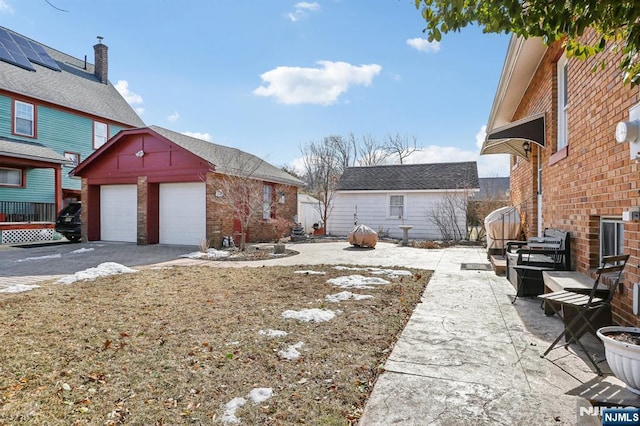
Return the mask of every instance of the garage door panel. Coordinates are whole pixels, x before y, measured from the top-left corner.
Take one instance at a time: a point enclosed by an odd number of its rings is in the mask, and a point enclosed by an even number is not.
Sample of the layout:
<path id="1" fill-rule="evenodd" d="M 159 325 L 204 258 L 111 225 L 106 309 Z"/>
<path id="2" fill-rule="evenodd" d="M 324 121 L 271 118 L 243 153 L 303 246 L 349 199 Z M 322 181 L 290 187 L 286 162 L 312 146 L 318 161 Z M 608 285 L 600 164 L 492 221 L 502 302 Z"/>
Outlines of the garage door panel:
<path id="1" fill-rule="evenodd" d="M 100 190 L 100 228 L 101 240 L 110 241 L 137 242 L 137 185 L 101 185 Z"/>
<path id="2" fill-rule="evenodd" d="M 170 183 L 160 184 L 159 195 L 159 242 L 165 244 L 198 245 L 206 238 L 206 193 L 205 184 L 201 182 L 195 183 Z"/>

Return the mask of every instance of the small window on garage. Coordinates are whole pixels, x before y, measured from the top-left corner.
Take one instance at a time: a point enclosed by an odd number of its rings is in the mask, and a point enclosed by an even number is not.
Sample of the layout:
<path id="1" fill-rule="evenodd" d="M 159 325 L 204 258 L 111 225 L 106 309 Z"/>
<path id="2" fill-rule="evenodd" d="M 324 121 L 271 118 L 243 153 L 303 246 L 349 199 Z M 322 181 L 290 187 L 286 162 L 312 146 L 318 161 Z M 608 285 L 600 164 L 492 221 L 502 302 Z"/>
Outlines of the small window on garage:
<path id="1" fill-rule="evenodd" d="M 23 187 L 23 170 L 21 169 L 8 168 L 0 167 L 0 186 Z"/>
<path id="2" fill-rule="evenodd" d="M 273 186 L 266 183 L 263 187 L 263 219 L 268 219 L 272 218 L 273 202 Z"/>
<path id="3" fill-rule="evenodd" d="M 389 198 L 389 218 L 398 219 L 402 219 L 404 215 L 404 195 L 391 195 Z"/>

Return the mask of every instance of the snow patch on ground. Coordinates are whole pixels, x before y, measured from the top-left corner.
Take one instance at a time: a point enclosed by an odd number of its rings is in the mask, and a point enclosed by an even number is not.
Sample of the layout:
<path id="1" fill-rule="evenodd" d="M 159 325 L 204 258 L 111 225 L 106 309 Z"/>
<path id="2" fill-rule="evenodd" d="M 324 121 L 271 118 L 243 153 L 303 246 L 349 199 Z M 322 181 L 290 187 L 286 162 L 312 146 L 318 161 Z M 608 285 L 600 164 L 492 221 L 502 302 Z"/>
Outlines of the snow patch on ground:
<path id="1" fill-rule="evenodd" d="M 399 270 L 376 268 L 370 267 L 366 268 L 354 267 L 340 266 L 336 266 L 333 268 L 337 270 L 350 271 L 367 271 L 375 275 L 386 275 L 390 277 L 410 276 L 414 275 L 409 271 L 403 270 Z"/>
<path id="2" fill-rule="evenodd" d="M 75 274 L 58 279 L 55 283 L 64 284 L 71 284 L 78 281 L 85 280 L 92 280 L 101 277 L 129 273 L 134 273 L 138 271 L 120 264 L 113 262 L 105 262 L 93 268 L 89 268 L 85 270 L 76 272 Z"/>
<path id="3" fill-rule="evenodd" d="M 282 317 L 289 319 L 296 319 L 300 321 L 307 322 L 322 322 L 331 320 L 335 317 L 335 313 L 330 310 L 315 308 L 310 309 L 305 309 L 298 311 L 292 310 L 288 310 L 282 313 Z"/>
<path id="4" fill-rule="evenodd" d="M 241 397 L 234 398 L 225 405 L 225 410 L 222 418 L 222 422 L 226 424 L 240 424 L 240 420 L 235 414 L 237 409 L 245 405 L 247 401 Z"/>
<path id="5" fill-rule="evenodd" d="M 347 300 L 351 299 L 358 300 L 370 299 L 375 296 L 369 295 L 365 295 L 355 294 L 351 292 L 347 291 L 325 296 L 325 299 L 329 302 L 336 303 Z"/>
<path id="6" fill-rule="evenodd" d="M 385 285 L 390 284 L 390 282 L 381 278 L 377 277 L 366 277 L 359 275 L 351 275 L 349 276 L 345 276 L 334 278 L 327 280 L 327 283 L 335 285 L 343 288 L 366 289 L 371 289 L 376 285 Z"/>
<path id="7" fill-rule="evenodd" d="M 301 355 L 302 354 L 298 351 L 304 344 L 303 342 L 299 342 L 295 344 L 290 346 L 285 349 L 278 352 L 278 355 L 282 358 L 292 361 L 298 359 Z"/>
<path id="8" fill-rule="evenodd" d="M 40 287 L 39 285 L 35 285 L 15 284 L 17 285 L 10 286 L 0 290 L 0 293 L 17 293 L 29 291 Z"/>
<path id="9" fill-rule="evenodd" d="M 272 338 L 279 337 L 283 337 L 287 336 L 288 333 L 286 331 L 270 329 L 266 329 L 268 330 L 259 330 L 259 334 L 261 335 L 265 335 L 268 337 L 274 337 Z"/>
<path id="10" fill-rule="evenodd" d="M 256 404 L 263 402 L 270 398 L 273 394 L 273 388 L 255 388 L 251 390 L 247 396 L 248 399 L 252 400 L 253 403 Z"/>
<path id="11" fill-rule="evenodd" d="M 89 252 L 96 250 L 93 248 L 81 248 L 76 250 L 70 252 L 70 253 L 77 254 Z"/>
<path id="12" fill-rule="evenodd" d="M 315 275 L 325 275 L 326 273 L 327 272 L 308 270 L 299 270 L 294 272 L 296 274 Z"/>
<path id="13" fill-rule="evenodd" d="M 225 405 L 225 409 L 221 421 L 226 424 L 239 424 L 241 423 L 240 419 L 236 416 L 237 409 L 243 406 L 247 403 L 247 399 L 240 397 L 236 397 L 231 400 Z M 254 388 L 245 396 L 255 404 L 263 402 L 270 398 L 273 394 L 273 388 Z"/>
<path id="14" fill-rule="evenodd" d="M 37 260 L 50 259 L 61 258 L 61 254 L 57 254 L 53 255 L 49 255 L 33 257 L 29 257 L 22 259 L 18 259 L 17 262 L 21 262 Z"/>
<path id="15" fill-rule="evenodd" d="M 221 250 L 217 250 L 213 248 L 209 248 L 206 253 L 202 252 L 193 252 L 179 256 L 183 258 L 196 259 L 216 259 L 229 257 L 230 252 Z"/>

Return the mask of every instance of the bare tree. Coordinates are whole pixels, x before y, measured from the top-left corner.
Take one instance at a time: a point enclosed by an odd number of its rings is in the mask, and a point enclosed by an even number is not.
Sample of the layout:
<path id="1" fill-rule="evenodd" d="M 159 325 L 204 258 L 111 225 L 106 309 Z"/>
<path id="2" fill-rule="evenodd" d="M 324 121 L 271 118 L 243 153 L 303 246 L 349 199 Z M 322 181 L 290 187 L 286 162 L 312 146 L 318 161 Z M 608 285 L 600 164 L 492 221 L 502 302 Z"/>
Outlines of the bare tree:
<path id="1" fill-rule="evenodd" d="M 244 252 L 246 244 L 246 235 L 250 224 L 257 219 L 262 218 L 265 212 L 270 212 L 274 203 L 273 186 L 267 184 L 258 178 L 257 174 L 264 161 L 257 157 L 243 153 L 237 149 L 226 154 L 220 163 L 225 165 L 223 173 L 214 173 L 214 180 L 209 183 L 214 186 L 214 193 L 213 202 L 221 206 L 227 212 L 233 215 L 234 220 L 238 220 L 240 227 L 240 249 Z"/>
<path id="2" fill-rule="evenodd" d="M 440 201 L 433 205 L 431 209 L 426 211 L 426 216 L 439 230 L 444 240 L 468 240 L 470 236 L 471 228 L 469 224 L 470 212 L 470 199 L 476 191 L 478 181 L 477 174 L 477 168 L 473 171 L 468 171 L 466 175 L 462 175 L 458 181 L 455 189 L 446 191 Z"/>
<path id="3" fill-rule="evenodd" d="M 418 150 L 416 136 L 412 137 L 412 145 L 409 139 L 409 137 L 396 134 L 395 138 L 389 135 L 387 141 L 384 145 L 384 149 L 386 150 L 389 155 L 398 157 L 399 164 L 404 164 L 404 160 L 412 154 Z"/>
<path id="4" fill-rule="evenodd" d="M 427 211 L 426 216 L 439 230 L 444 240 L 458 241 L 469 238 L 466 223 L 468 195 L 466 191 L 457 192 L 449 191 L 444 194 L 442 199 L 432 207 L 432 209 Z M 462 223 L 459 219 L 463 217 Z"/>
<path id="5" fill-rule="evenodd" d="M 355 158 L 351 156 L 352 152 L 350 143 L 346 143 L 340 136 L 331 136 L 326 138 L 321 142 L 312 142 L 300 148 L 303 155 L 304 170 L 303 175 L 304 180 L 307 184 L 306 191 L 319 200 L 318 210 L 325 226 L 325 234 L 326 232 L 326 224 L 332 209 L 332 201 L 334 197 L 338 181 L 345 168 L 351 165 L 351 161 L 355 161 Z"/>
<path id="6" fill-rule="evenodd" d="M 382 144 L 378 142 L 375 138 L 370 135 L 366 135 L 362 137 L 362 142 L 358 146 L 358 165 L 363 166 L 375 166 L 384 164 L 389 155 Z"/>

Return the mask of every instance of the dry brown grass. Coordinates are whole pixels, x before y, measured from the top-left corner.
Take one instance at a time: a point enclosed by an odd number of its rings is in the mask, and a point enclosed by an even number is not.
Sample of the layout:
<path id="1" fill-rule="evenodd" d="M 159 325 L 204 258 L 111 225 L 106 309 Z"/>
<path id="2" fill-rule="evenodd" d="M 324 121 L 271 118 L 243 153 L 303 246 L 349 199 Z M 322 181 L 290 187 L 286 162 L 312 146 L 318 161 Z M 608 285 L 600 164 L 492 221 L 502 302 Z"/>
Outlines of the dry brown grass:
<path id="1" fill-rule="evenodd" d="M 225 404 L 235 397 L 245 397 L 253 388 L 273 388 L 273 397 L 257 405 L 250 401 L 235 413 L 243 424 L 347 424 L 356 422 L 386 357 L 427 284 L 430 273 L 425 270 L 373 290 L 349 290 L 355 293 L 375 295 L 373 299 L 328 304 L 324 297 L 344 290 L 326 283 L 327 278 L 350 274 L 329 266 L 311 267 L 228 268 L 190 267 L 148 270 L 69 285 L 48 284 L 29 292 L 0 297 L 0 424 L 94 425 L 115 424 L 157 425 L 220 423 Z M 332 321 L 317 323 L 305 323 L 281 317 L 282 311 L 324 307 L 339 312 Z M 277 352 L 302 340 L 301 357 L 295 361 L 281 360 Z M 286 337 L 270 338 L 258 333 L 269 328 L 288 331 Z M 328 272 L 325 276 L 293 274 L 302 268 Z"/>

